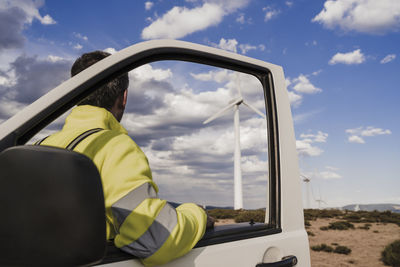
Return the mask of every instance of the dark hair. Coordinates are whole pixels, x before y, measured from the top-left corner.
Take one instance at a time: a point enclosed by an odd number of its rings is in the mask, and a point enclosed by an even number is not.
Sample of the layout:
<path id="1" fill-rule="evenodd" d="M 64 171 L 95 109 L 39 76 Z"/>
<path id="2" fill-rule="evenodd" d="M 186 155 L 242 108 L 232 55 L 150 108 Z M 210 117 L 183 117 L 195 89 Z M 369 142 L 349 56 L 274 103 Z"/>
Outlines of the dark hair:
<path id="1" fill-rule="evenodd" d="M 77 104 L 80 105 L 91 105 L 101 107 L 110 110 L 114 104 L 118 97 L 122 96 L 125 90 L 128 88 L 129 82 L 128 74 L 126 73 L 119 77 L 103 85 L 94 92 Z M 84 54 L 75 61 L 71 69 L 71 78 L 90 66 L 103 59 L 107 57 L 112 54 L 106 52 L 100 51 L 95 51 Z"/>

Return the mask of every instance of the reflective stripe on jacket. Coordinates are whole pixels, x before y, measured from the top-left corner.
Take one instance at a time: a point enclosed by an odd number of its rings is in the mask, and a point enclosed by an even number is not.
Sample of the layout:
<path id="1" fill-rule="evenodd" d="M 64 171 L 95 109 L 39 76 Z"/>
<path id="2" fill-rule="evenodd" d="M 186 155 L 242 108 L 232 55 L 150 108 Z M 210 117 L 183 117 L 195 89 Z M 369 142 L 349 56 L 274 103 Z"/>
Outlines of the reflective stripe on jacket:
<path id="1" fill-rule="evenodd" d="M 145 155 L 110 112 L 102 108 L 86 105 L 75 107 L 68 117 L 62 130 L 46 138 L 41 144 L 60 147 L 65 147 L 77 136 L 90 129 L 99 128 L 105 129 L 89 136 L 78 144 L 74 150 L 84 154 L 93 160 L 101 175 L 105 199 L 107 227 L 107 239 L 113 239 L 116 246 L 127 252 L 140 258 L 145 265 L 156 265 L 166 263 L 189 252 L 204 234 L 206 226 L 206 214 L 201 208 L 192 203 L 183 204 L 175 209 L 166 202 L 157 197 L 158 187 L 153 181 L 148 161 Z"/>

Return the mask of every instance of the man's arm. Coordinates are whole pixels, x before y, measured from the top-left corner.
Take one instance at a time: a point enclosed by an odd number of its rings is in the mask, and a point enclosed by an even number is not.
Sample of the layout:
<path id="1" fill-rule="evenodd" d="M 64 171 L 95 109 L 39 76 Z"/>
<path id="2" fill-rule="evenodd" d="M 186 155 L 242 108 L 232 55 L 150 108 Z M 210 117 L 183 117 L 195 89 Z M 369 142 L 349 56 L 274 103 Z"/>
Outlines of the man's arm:
<path id="1" fill-rule="evenodd" d="M 151 173 L 146 157 L 136 144 L 128 137 L 118 136 L 108 144 L 112 150 L 112 154 L 107 157 L 101 170 L 106 201 L 106 206 L 113 222 L 116 234 L 114 241 L 115 245 L 125 251 L 140 258 L 145 265 L 151 266 L 166 263 L 189 252 L 204 234 L 207 222 L 207 215 L 203 209 L 192 203 L 186 203 L 174 208 L 165 201 L 158 198 L 157 193 L 158 189 L 152 180 Z"/>

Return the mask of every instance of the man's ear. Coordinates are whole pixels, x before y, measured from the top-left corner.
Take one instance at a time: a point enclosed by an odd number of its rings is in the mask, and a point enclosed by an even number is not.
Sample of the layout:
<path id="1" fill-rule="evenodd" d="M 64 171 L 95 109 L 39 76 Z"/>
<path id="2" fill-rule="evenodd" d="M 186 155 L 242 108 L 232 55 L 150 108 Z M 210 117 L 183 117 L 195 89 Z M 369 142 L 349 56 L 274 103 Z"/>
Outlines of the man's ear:
<path id="1" fill-rule="evenodd" d="M 127 96 L 128 92 L 127 88 L 124 92 L 123 97 L 123 99 L 122 103 L 124 108 L 125 108 L 127 101 Z"/>

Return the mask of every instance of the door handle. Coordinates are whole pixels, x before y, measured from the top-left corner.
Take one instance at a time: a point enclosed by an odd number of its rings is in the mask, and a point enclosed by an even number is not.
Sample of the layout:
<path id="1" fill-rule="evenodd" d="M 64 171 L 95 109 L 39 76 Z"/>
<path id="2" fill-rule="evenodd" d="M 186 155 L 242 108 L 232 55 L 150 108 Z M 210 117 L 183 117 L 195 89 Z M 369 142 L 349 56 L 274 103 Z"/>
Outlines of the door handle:
<path id="1" fill-rule="evenodd" d="M 291 267 L 296 265 L 298 261 L 296 256 L 290 255 L 291 256 L 287 256 L 283 257 L 281 261 L 269 263 L 259 263 L 255 266 L 258 267 Z"/>

